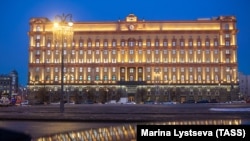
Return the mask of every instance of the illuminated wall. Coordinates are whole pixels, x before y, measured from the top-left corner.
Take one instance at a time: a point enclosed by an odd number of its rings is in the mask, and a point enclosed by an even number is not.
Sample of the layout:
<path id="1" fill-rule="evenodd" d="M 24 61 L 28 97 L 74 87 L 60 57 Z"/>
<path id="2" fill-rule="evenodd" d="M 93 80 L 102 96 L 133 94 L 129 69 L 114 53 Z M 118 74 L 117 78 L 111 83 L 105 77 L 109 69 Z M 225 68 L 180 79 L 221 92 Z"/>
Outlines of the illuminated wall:
<path id="1" fill-rule="evenodd" d="M 116 85 L 119 81 L 132 82 L 146 82 L 148 85 L 157 83 L 162 84 L 191 85 L 229 85 L 238 83 L 237 40 L 236 20 L 234 16 L 224 16 L 208 19 L 201 19 L 186 21 L 153 21 L 139 20 L 135 15 L 131 14 L 124 20 L 120 20 L 112 22 L 77 22 L 73 24 L 74 38 L 72 42 L 56 43 L 53 39 L 53 22 L 45 18 L 34 18 L 30 20 L 29 43 L 29 84 L 36 82 L 44 85 L 51 84 L 55 85 L 60 84 L 61 78 L 61 47 L 64 46 L 64 66 L 65 76 L 64 80 L 66 84 L 76 85 L 95 84 L 105 84 Z"/>

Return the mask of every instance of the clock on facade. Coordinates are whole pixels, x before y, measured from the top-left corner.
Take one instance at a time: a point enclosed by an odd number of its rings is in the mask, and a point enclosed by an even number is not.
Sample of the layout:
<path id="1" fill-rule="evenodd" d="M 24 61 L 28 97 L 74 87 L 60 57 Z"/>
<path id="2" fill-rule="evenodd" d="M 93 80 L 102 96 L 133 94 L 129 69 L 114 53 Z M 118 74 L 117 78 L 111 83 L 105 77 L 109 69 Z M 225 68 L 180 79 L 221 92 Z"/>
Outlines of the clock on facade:
<path id="1" fill-rule="evenodd" d="M 129 25 L 129 29 L 132 30 L 134 29 L 134 25 Z"/>

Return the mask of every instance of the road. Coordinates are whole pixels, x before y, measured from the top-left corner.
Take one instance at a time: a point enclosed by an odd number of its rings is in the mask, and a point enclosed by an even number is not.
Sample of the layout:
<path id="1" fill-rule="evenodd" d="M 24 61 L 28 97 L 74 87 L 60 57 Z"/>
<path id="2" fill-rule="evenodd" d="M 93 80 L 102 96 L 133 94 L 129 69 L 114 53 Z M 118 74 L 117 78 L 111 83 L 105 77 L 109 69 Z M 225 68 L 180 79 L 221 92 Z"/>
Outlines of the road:
<path id="1" fill-rule="evenodd" d="M 4 107 L 0 107 L 0 127 L 29 134 L 33 137 L 45 136 L 45 135 L 57 133 L 63 133 L 71 131 L 82 130 L 107 126 L 111 126 L 127 124 L 146 123 L 151 123 L 186 124 L 245 124 L 250 125 L 250 104 L 186 104 L 164 105 L 136 105 L 114 104 L 107 104 L 103 105 L 95 104 L 85 104 L 81 105 L 65 105 L 65 113 L 60 113 L 59 105 L 48 105 L 26 106 Z"/>

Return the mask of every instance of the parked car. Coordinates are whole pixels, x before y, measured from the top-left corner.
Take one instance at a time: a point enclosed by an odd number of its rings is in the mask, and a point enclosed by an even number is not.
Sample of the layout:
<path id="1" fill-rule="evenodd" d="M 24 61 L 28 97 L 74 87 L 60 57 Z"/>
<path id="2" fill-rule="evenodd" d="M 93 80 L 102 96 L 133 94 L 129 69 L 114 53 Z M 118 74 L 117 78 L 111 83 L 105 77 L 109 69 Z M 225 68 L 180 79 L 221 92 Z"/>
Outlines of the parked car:
<path id="1" fill-rule="evenodd" d="M 173 104 L 177 104 L 177 102 L 171 101 L 165 101 L 160 103 L 164 105 L 168 105 L 171 104 L 169 105 Z"/>
<path id="2" fill-rule="evenodd" d="M 29 105 L 29 101 L 27 100 L 25 100 L 21 102 L 21 105 Z"/>
<path id="3" fill-rule="evenodd" d="M 11 101 L 6 97 L 2 97 L 0 100 L 0 106 L 10 106 L 11 105 Z"/>
<path id="4" fill-rule="evenodd" d="M 155 104 L 155 102 L 153 101 L 145 101 L 144 104 Z"/>
<path id="5" fill-rule="evenodd" d="M 95 103 L 91 100 L 87 100 L 82 103 L 84 104 L 93 104 Z"/>
<path id="6" fill-rule="evenodd" d="M 195 103 L 209 103 L 209 101 L 207 100 L 200 100 Z"/>
<path id="7" fill-rule="evenodd" d="M 215 99 L 211 99 L 209 103 L 217 103 L 219 102 Z"/>
<path id="8" fill-rule="evenodd" d="M 196 103 L 195 100 L 187 100 L 182 103 Z"/>

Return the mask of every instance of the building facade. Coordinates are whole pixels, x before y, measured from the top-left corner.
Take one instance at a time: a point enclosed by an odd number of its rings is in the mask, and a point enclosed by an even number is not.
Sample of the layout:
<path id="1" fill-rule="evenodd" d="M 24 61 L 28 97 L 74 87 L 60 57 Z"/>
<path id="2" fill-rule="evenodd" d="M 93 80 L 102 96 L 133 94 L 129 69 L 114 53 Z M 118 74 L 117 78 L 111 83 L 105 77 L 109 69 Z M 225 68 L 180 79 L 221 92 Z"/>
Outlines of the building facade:
<path id="1" fill-rule="evenodd" d="M 18 91 L 18 74 L 16 70 L 11 71 L 9 74 L 1 74 L 0 77 L 0 98 L 2 97 L 6 97 L 10 98 L 16 96 Z"/>
<path id="2" fill-rule="evenodd" d="M 250 75 L 246 75 L 242 73 L 239 73 L 239 85 L 240 93 L 239 98 L 242 99 L 242 98 L 246 99 L 250 99 L 250 88 L 249 90 L 250 86 Z"/>
<path id="3" fill-rule="evenodd" d="M 203 18 L 195 20 L 173 21 L 151 21 L 141 20 L 133 14 L 129 14 L 125 19 L 111 22 L 75 22 L 73 26 L 73 37 L 71 41 L 65 38 L 60 43 L 54 39 L 54 26 L 53 22 L 46 18 L 34 18 L 30 19 L 29 44 L 29 71 L 28 84 L 31 89 L 36 90 L 36 88 L 43 87 L 54 93 L 58 93 L 60 91 L 62 60 L 61 56 L 63 51 L 63 81 L 65 85 L 64 89 L 65 93 L 71 93 L 77 91 L 77 95 L 97 101 L 105 101 L 126 96 L 132 101 L 141 102 L 150 100 L 157 101 L 173 101 L 182 102 L 186 100 L 193 100 L 197 101 L 203 99 L 223 101 L 227 101 L 237 98 L 238 92 L 237 32 L 236 23 L 236 17 L 232 16 L 221 16 L 214 18 Z"/>

